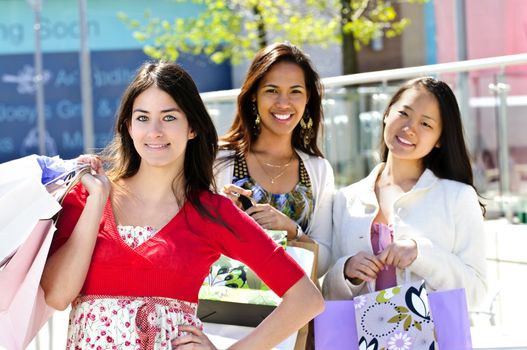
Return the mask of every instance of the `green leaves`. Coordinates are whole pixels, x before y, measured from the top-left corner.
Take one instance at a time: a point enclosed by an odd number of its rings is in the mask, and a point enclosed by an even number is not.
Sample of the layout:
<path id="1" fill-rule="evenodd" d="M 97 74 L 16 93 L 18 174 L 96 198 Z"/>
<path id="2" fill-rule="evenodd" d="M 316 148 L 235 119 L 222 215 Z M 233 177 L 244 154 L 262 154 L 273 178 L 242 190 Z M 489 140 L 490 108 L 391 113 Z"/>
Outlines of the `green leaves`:
<path id="1" fill-rule="evenodd" d="M 143 21 L 132 19 L 122 12 L 117 14 L 118 19 L 132 30 L 133 37 L 145 45 L 144 50 L 147 55 L 157 59 L 161 58 L 174 61 L 179 57 L 180 52 L 195 54 L 204 54 L 210 57 L 213 62 L 220 63 L 230 60 L 234 65 L 252 58 L 257 51 L 271 41 L 288 41 L 299 46 L 310 45 L 325 46 L 342 43 L 342 33 L 352 33 L 355 40 L 355 46 L 367 45 L 372 39 L 383 36 L 392 37 L 400 35 L 410 22 L 406 19 L 399 19 L 393 3 L 399 1 L 369 0 L 306 0 L 295 2 L 284 0 L 176 0 L 174 6 L 183 3 L 194 3 L 201 9 L 196 16 L 187 18 L 156 18 L 149 11 L 145 11 Z M 403 0 L 414 3 L 423 3 L 428 0 Z"/>

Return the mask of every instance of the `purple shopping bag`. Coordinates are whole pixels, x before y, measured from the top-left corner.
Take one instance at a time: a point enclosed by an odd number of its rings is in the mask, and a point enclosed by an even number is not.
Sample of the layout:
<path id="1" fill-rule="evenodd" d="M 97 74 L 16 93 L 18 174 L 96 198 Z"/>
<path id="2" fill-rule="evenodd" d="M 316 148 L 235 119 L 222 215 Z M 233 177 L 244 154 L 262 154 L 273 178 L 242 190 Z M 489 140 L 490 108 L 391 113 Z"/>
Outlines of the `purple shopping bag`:
<path id="1" fill-rule="evenodd" d="M 437 341 L 439 349 L 472 350 L 472 346 L 470 330 L 470 324 L 465 293 L 465 289 L 451 289 L 453 290 L 429 292 L 428 299 L 434 320 Z"/>
<path id="2" fill-rule="evenodd" d="M 358 350 L 357 333 L 355 318 L 355 309 L 353 300 L 336 300 L 334 301 L 325 301 L 325 308 L 324 312 L 317 316 L 314 321 L 315 341 L 315 350 Z"/>

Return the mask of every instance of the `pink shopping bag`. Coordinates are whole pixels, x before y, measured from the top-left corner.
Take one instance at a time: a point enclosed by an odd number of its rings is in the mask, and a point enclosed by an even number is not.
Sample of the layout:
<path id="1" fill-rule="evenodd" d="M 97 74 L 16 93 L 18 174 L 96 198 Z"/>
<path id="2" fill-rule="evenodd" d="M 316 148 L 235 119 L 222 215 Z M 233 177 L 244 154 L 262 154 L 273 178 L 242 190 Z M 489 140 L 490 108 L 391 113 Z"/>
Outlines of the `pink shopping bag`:
<path id="1" fill-rule="evenodd" d="M 46 260 L 55 228 L 52 220 L 41 220 L 36 225 L 29 236 L 6 266 L 0 272 L 0 320 L 0 347 L 14 350 L 23 349 L 28 345 L 40 329 L 47 321 L 55 310 L 45 304 L 44 294 L 40 286 L 40 280 Z"/>

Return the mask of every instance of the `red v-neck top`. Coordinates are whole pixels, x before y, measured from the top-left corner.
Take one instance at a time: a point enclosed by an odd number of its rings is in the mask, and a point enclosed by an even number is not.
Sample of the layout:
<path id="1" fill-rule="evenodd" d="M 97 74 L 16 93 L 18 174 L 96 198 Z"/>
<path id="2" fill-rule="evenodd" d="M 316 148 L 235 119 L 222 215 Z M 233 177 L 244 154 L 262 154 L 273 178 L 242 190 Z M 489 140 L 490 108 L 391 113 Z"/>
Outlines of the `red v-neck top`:
<path id="1" fill-rule="evenodd" d="M 110 198 L 106 203 L 89 269 L 81 294 L 86 295 L 129 296 L 155 296 L 197 302 L 199 290 L 209 270 L 211 264 L 222 254 L 246 263 L 277 295 L 281 296 L 304 275 L 303 270 L 290 256 L 267 235 L 253 219 L 239 209 L 226 197 L 208 192 L 203 192 L 200 196 L 201 203 L 213 213 L 217 213 L 231 230 L 200 215 L 188 201 L 171 220 L 152 237 L 138 247 L 133 249 L 125 243 L 119 235 L 114 218 Z M 85 205 L 88 194 L 80 182 L 65 198 L 51 249 L 52 254 L 66 241 L 72 232 Z"/>

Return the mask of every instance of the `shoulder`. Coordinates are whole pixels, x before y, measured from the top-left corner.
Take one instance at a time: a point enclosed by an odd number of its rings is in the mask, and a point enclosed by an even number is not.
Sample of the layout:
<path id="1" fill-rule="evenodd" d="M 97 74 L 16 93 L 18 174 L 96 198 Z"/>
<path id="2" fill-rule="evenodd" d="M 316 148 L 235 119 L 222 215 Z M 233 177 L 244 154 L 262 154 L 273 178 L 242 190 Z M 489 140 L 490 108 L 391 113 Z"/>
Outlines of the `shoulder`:
<path id="1" fill-rule="evenodd" d="M 462 194 L 469 195 L 467 194 L 472 194 L 475 196 L 477 196 L 475 189 L 471 186 L 467 184 L 458 181 L 446 179 L 443 179 L 439 178 L 438 181 L 439 186 L 441 186 L 443 190 L 457 195 Z"/>
<path id="2" fill-rule="evenodd" d="M 324 174 L 329 173 L 333 174 L 333 170 L 331 165 L 328 160 L 322 157 L 308 154 L 299 150 L 295 150 L 304 164 L 308 169 L 312 170 L 317 173 L 321 173 Z"/>
<path id="3" fill-rule="evenodd" d="M 341 197 L 348 198 L 352 198 L 357 196 L 362 192 L 366 190 L 370 187 L 370 185 L 367 178 L 364 178 L 360 180 L 347 186 L 341 188 L 337 191 L 336 196 Z"/>
<path id="4" fill-rule="evenodd" d="M 232 171 L 233 171 L 234 160 L 235 150 L 220 150 L 217 154 L 214 164 L 214 175 L 216 179 L 218 186 L 226 184 L 231 182 Z"/>
<path id="5" fill-rule="evenodd" d="M 217 159 L 232 157 L 235 153 L 235 151 L 231 149 L 220 149 L 217 154 Z"/>
<path id="6" fill-rule="evenodd" d="M 228 198 L 220 194 L 209 191 L 202 191 L 199 195 L 199 199 L 200 203 L 209 208 L 220 209 L 225 210 L 223 209 L 229 210 L 229 208 L 234 208 L 236 207 L 232 201 Z"/>
<path id="7" fill-rule="evenodd" d="M 475 189 L 471 186 L 467 184 L 458 181 L 445 179 L 438 179 L 437 184 L 443 194 L 448 201 L 459 207 L 471 206 L 474 205 L 479 207 L 479 198 L 477 193 Z"/>

